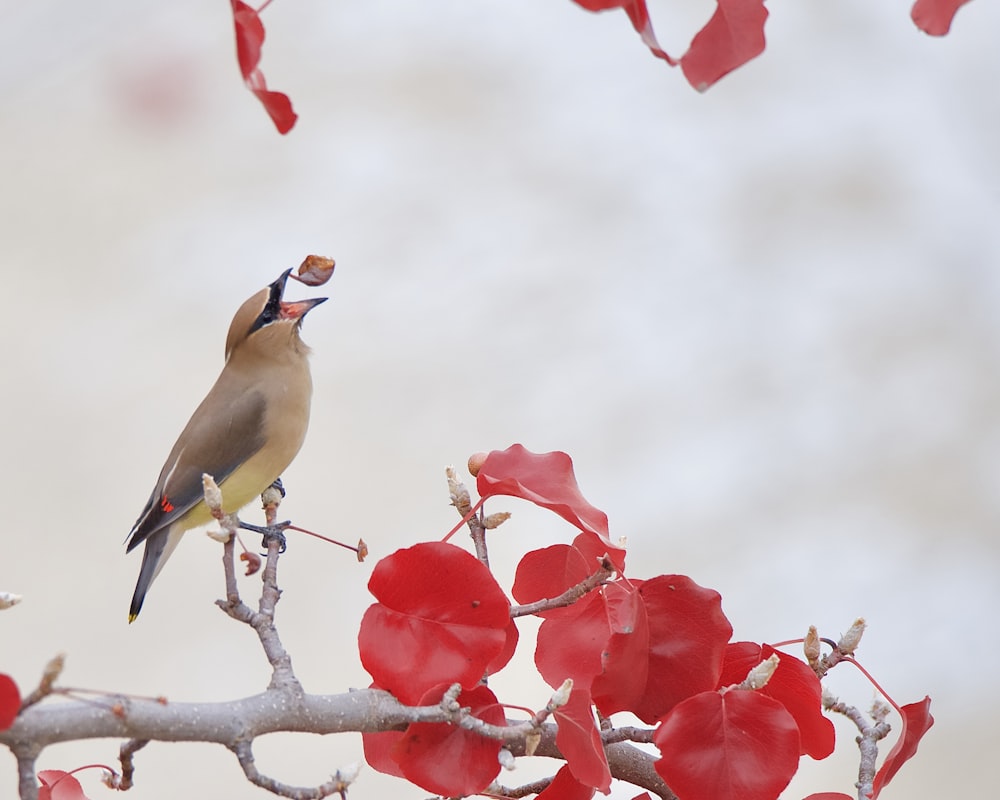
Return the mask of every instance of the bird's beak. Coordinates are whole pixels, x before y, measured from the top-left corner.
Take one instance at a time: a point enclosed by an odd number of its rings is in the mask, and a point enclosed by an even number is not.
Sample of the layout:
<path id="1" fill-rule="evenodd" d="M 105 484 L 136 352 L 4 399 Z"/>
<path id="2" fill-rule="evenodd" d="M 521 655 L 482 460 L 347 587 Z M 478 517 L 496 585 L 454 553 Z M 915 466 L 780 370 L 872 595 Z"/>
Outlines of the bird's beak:
<path id="1" fill-rule="evenodd" d="M 327 300 L 329 298 L 324 297 L 292 302 L 280 301 L 280 318 L 290 320 L 301 320 L 309 310 Z M 275 292 L 278 298 L 282 298 L 287 281 L 293 269 L 288 269 L 271 284 L 272 296 Z"/>
<path id="2" fill-rule="evenodd" d="M 288 303 L 289 302 L 280 302 L 281 314 L 281 319 L 298 320 L 304 317 L 306 313 L 314 307 L 326 301 L 328 298 L 322 297 Z"/>

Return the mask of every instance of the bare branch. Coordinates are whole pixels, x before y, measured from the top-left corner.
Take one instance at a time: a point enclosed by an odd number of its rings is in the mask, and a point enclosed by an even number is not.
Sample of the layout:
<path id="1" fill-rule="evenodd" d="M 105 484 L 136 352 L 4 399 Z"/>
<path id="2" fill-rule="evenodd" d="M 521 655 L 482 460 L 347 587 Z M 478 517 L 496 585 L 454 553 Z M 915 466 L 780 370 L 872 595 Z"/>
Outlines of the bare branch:
<path id="1" fill-rule="evenodd" d="M 823 704 L 825 709 L 844 715 L 857 726 L 861 735 L 857 739 L 860 755 L 859 776 L 856 784 L 859 800 L 865 800 L 872 795 L 878 754 L 878 741 L 885 738 L 891 731 L 891 726 L 886 720 L 890 708 L 878 702 L 874 705 L 871 713 L 873 721 L 869 721 L 859 709 L 841 702 L 832 696 L 824 695 Z"/>

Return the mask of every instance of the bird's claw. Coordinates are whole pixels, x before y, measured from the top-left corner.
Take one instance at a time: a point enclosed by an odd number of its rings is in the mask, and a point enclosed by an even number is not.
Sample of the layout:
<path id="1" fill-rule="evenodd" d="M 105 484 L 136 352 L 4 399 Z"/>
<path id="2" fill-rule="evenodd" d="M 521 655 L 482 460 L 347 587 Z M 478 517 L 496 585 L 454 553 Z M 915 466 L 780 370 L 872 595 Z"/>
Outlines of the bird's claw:
<path id="1" fill-rule="evenodd" d="M 241 521 L 239 523 L 240 528 L 254 532 L 262 535 L 262 546 L 267 546 L 271 540 L 277 541 L 279 545 L 278 554 L 284 553 L 287 548 L 287 543 L 284 531 L 292 524 L 290 520 L 283 521 L 270 526 L 259 526 Z"/>

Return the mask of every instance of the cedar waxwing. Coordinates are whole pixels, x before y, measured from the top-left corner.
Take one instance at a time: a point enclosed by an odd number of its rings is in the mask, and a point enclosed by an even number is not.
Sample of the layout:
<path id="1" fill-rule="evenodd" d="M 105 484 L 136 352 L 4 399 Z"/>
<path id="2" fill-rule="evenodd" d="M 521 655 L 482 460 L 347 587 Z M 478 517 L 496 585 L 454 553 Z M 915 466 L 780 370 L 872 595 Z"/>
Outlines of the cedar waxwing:
<path id="1" fill-rule="evenodd" d="M 305 313 L 328 298 L 283 302 L 282 297 L 290 269 L 268 287 L 248 299 L 236 313 L 227 336 L 225 365 L 214 386 L 193 414 L 170 453 L 146 505 L 128 536 L 127 553 L 145 541 L 144 555 L 129 614 L 130 623 L 138 616 L 146 593 L 186 530 L 208 523 L 213 519 L 203 499 L 202 474 L 210 474 L 222 490 L 225 512 L 237 512 L 270 486 L 290 464 L 302 445 L 308 424 L 312 386 L 307 357 L 309 350 L 298 334 Z"/>

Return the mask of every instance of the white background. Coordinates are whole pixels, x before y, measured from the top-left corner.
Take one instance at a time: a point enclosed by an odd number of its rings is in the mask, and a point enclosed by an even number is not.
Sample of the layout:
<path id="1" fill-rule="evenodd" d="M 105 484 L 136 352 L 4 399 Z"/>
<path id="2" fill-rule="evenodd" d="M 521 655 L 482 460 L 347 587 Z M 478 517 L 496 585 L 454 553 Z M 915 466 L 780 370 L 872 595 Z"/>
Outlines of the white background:
<path id="1" fill-rule="evenodd" d="M 720 591 L 738 639 L 774 641 L 802 636 L 810 623 L 834 639 L 860 614 L 871 624 L 859 657 L 901 703 L 931 695 L 937 724 L 883 797 L 919 800 L 992 791 L 999 705 L 993 685 L 1000 600 L 1000 170 L 1000 10 L 985 0 L 963 7 L 949 36 L 933 40 L 912 27 L 907 2 L 771 3 L 767 52 L 702 95 L 646 51 L 623 14 L 589 15 L 568 1 L 276 2 L 262 15 L 269 31 L 262 66 L 271 88 L 289 93 L 302 119 L 282 138 L 238 77 L 228 3 L 39 2 L 7 7 L 0 33 L 0 253 L 3 280 L 0 430 L 5 527 L 0 586 L 27 599 L 0 617 L 0 667 L 30 691 L 50 655 L 67 652 L 64 684 L 194 701 L 233 698 L 262 691 L 269 675 L 254 638 L 211 605 L 224 592 L 216 543 L 191 534 L 156 583 L 138 623 L 125 624 L 139 558 L 121 545 L 176 435 L 217 374 L 230 316 L 245 298 L 312 251 L 337 258 L 330 299 L 306 321 L 316 387 L 310 436 L 291 470 L 283 516 L 341 539 L 366 538 L 373 558 L 363 565 L 312 540 L 295 540 L 282 563 L 281 631 L 307 690 L 328 694 L 367 684 L 355 643 L 372 563 L 401 546 L 441 536 L 453 523 L 442 467 L 511 443 L 570 452 L 585 496 L 610 515 L 613 536 L 627 536 L 634 576 L 679 572 Z M 139 754 L 136 800 L 194 797 L 261 798 L 222 747 L 154 744 Z M 257 746 L 259 768 L 283 780 L 313 785 L 361 755 L 359 736 L 269 738 Z M 573 535 L 559 520 L 513 501 L 490 504 L 515 511 L 491 551 L 505 586 L 521 553 Z M 785 798 L 852 788 L 857 762 L 851 727 L 839 724 L 841 758 L 805 762 Z M 713 7 L 707 0 L 662 0 L 651 7 L 660 42 L 677 55 Z M 524 634 L 519 662 L 494 683 L 505 701 L 539 707 L 548 691 L 532 677 L 530 635 Z M 92 741 L 47 749 L 41 769 L 113 761 L 118 742 Z M 365 769 L 351 797 L 426 797 Z M 840 666 L 832 682 L 842 698 L 867 707 L 874 695 Z M 555 769 L 546 763 L 501 776 L 509 786 Z M 16 784 L 12 758 L 0 754 L 0 796 Z M 109 796 L 92 775 L 83 778 L 93 798 Z"/>

